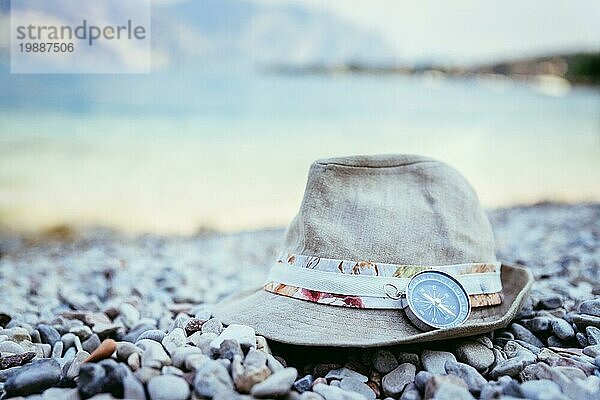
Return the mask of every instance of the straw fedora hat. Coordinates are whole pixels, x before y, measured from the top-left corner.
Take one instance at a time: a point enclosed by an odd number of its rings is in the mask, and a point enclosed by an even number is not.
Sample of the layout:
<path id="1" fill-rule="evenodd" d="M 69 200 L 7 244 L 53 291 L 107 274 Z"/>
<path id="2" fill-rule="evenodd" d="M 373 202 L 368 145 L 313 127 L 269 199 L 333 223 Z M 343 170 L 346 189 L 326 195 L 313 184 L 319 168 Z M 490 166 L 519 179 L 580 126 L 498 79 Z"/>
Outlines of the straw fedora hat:
<path id="1" fill-rule="evenodd" d="M 381 155 L 377 156 L 356 156 L 319 160 L 312 164 L 303 200 L 299 212 L 286 230 L 282 256 L 275 260 L 265 284 L 261 287 L 234 294 L 216 305 L 214 315 L 226 324 L 243 324 L 253 326 L 257 333 L 276 341 L 299 345 L 361 347 L 389 345 L 439 340 L 479 334 L 506 326 L 518 311 L 532 284 L 532 274 L 524 268 L 500 264 L 496 259 L 492 229 L 473 189 L 456 170 L 439 161 L 416 155 Z"/>

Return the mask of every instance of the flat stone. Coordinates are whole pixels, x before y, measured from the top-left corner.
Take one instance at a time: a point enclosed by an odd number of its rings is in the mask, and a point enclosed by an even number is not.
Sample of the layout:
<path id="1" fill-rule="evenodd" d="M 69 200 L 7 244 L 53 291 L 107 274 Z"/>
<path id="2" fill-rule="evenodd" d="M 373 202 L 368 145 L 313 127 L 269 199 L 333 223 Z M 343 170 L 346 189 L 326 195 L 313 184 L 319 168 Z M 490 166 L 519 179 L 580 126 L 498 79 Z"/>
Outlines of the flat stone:
<path id="1" fill-rule="evenodd" d="M 58 383 L 61 376 L 61 369 L 59 363 L 55 360 L 50 359 L 46 360 L 37 360 L 27 365 L 22 366 L 15 370 L 15 372 L 9 376 L 4 384 L 3 390 L 5 391 L 7 397 L 25 396 L 40 393 Z"/>
<path id="2" fill-rule="evenodd" d="M 452 353 L 444 351 L 424 350 L 421 355 L 421 361 L 425 370 L 430 372 L 436 375 L 445 374 L 445 363 L 449 360 L 453 361 L 457 361 L 456 357 Z"/>
<path id="3" fill-rule="evenodd" d="M 250 392 L 255 398 L 266 398 L 282 396 L 288 393 L 297 376 L 297 370 L 294 368 L 286 368 L 271 375 L 266 379 L 264 381 L 253 386 Z"/>
<path id="4" fill-rule="evenodd" d="M 376 396 L 375 392 L 366 384 L 357 379 L 353 378 L 345 378 L 340 381 L 340 388 L 347 391 L 359 393 L 367 399 L 370 400 L 375 400 Z"/>
<path id="5" fill-rule="evenodd" d="M 600 356 L 600 345 L 589 345 L 583 349 L 583 354 L 588 355 L 586 356 L 595 357 L 593 358 Z"/>
<path id="6" fill-rule="evenodd" d="M 131 374 L 127 374 L 123 380 L 123 394 L 125 399 L 134 400 L 146 400 L 146 395 L 145 391 L 144 386 L 135 376 Z"/>
<path id="7" fill-rule="evenodd" d="M 138 310 L 132 305 L 128 303 L 122 303 L 119 308 L 119 315 L 123 323 L 126 327 L 131 328 L 135 326 L 138 322 L 140 318 L 140 314 Z"/>
<path id="8" fill-rule="evenodd" d="M 490 371 L 489 376 L 494 379 L 496 379 L 501 376 L 506 375 L 511 377 L 515 377 L 528 365 L 533 363 L 535 359 L 531 359 L 526 357 L 513 357 L 500 362 Z"/>
<path id="9" fill-rule="evenodd" d="M 256 346 L 255 330 L 251 327 L 243 325 L 232 324 L 225 328 L 219 335 L 219 336 L 210 343 L 211 348 L 215 350 L 219 349 L 222 342 L 228 339 L 237 341 L 242 348 L 248 348 Z M 205 323 L 205 325 L 210 322 L 210 320 Z M 204 331 L 204 324 L 203 326 L 203 333 Z"/>
<path id="10" fill-rule="evenodd" d="M 0 360 L 0 370 L 4 370 L 9 368 L 16 367 L 26 364 L 30 361 L 36 356 L 36 352 L 24 352 L 26 353 L 17 354 L 10 356 L 2 357 Z"/>
<path id="11" fill-rule="evenodd" d="M 254 349 L 250 349 L 247 354 L 243 361 L 243 365 L 247 368 L 260 368 L 266 365 L 267 361 L 268 354 L 261 351 Z"/>
<path id="12" fill-rule="evenodd" d="M 382 382 L 382 387 L 385 394 L 387 396 L 395 397 L 400 395 L 406 386 L 408 384 L 414 381 L 415 378 L 416 368 L 412 363 L 403 363 L 383 377 Z"/>
<path id="13" fill-rule="evenodd" d="M 157 329 L 150 329 L 140 334 L 136 340 L 137 341 L 145 339 L 148 339 L 156 341 L 160 343 L 165 338 L 166 334 L 164 331 Z"/>
<path id="14" fill-rule="evenodd" d="M 80 398 L 78 392 L 76 388 L 65 388 L 51 387 L 43 392 L 41 399 L 44 400 L 79 400 Z"/>
<path id="15" fill-rule="evenodd" d="M 79 374 L 80 368 L 83 363 L 90 355 L 87 351 L 82 350 L 77 352 L 66 373 L 67 378 L 72 379 L 76 378 Z"/>
<path id="16" fill-rule="evenodd" d="M 116 353 L 117 359 L 123 362 L 129 358 L 132 353 L 140 353 L 143 351 L 137 347 L 133 343 L 121 341 L 123 342 L 116 342 Z"/>
<path id="17" fill-rule="evenodd" d="M 89 327 L 85 325 L 80 325 L 78 326 L 70 327 L 69 332 L 72 333 L 77 336 L 80 340 L 81 341 L 83 341 L 90 337 L 93 333 L 90 327 Z"/>
<path id="18" fill-rule="evenodd" d="M 266 365 L 266 358 L 262 364 L 253 362 L 246 367 L 242 365 L 242 355 L 234 355 L 231 365 L 231 374 L 233 378 L 236 389 L 242 393 L 249 393 L 253 386 L 264 381 L 267 377 L 271 375 L 271 370 Z"/>
<path id="19" fill-rule="evenodd" d="M 169 354 L 173 354 L 178 348 L 183 346 L 186 342 L 186 336 L 185 331 L 181 328 L 175 328 L 168 334 L 162 339 L 162 344 Z"/>
<path id="20" fill-rule="evenodd" d="M 510 324 L 510 328 L 514 335 L 516 339 L 522 340 L 536 347 L 540 348 L 544 347 L 543 342 L 538 338 L 530 331 L 522 325 L 515 323 Z"/>
<path id="21" fill-rule="evenodd" d="M 222 341 L 218 350 L 217 353 L 221 359 L 222 358 L 232 360 L 235 355 L 243 355 L 242 348 L 236 340 L 227 339 Z M 266 355 L 265 360 L 266 362 Z"/>
<path id="22" fill-rule="evenodd" d="M 145 332 L 150 331 L 156 330 L 156 325 L 155 321 L 152 322 L 148 321 L 140 320 L 136 326 L 132 329 L 124 336 L 122 340 L 133 343 L 145 339 L 155 339 L 152 337 L 141 337 Z M 164 332 L 160 331 L 163 335 L 164 339 Z"/>
<path id="23" fill-rule="evenodd" d="M 422 369 L 422 366 L 419 355 L 415 353 L 407 352 L 399 352 L 397 356 L 398 365 L 399 364 L 405 363 L 407 362 L 411 363 L 417 367 L 417 369 Z"/>
<path id="24" fill-rule="evenodd" d="M 187 335 L 189 336 L 196 332 L 201 332 L 202 325 L 203 325 L 205 321 L 195 318 L 190 318 L 185 325 L 185 330 Z"/>
<path id="25" fill-rule="evenodd" d="M 61 337 L 58 331 L 53 327 L 49 325 L 43 324 L 39 324 L 37 327 L 38 332 L 43 343 L 49 344 L 53 347 L 56 342 L 61 340 Z"/>
<path id="26" fill-rule="evenodd" d="M 523 323 L 524 326 L 529 329 L 533 332 L 545 332 L 549 330 L 551 321 L 548 317 L 538 316 L 524 322 Z"/>
<path id="27" fill-rule="evenodd" d="M 450 360 L 445 363 L 446 374 L 454 375 L 460 378 L 466 383 L 468 388 L 471 393 L 479 394 L 484 385 L 487 383 L 486 379 L 472 366 L 463 363 L 455 362 Z"/>
<path id="28" fill-rule="evenodd" d="M 381 373 L 385 374 L 391 371 L 398 366 L 398 362 L 394 354 L 387 350 L 377 350 L 373 355 L 372 360 L 372 364 L 375 369 Z"/>
<path id="29" fill-rule="evenodd" d="M 551 325 L 553 333 L 561 340 L 569 340 L 575 336 L 575 332 L 573 328 L 570 323 L 560 318 L 556 318 L 552 320 Z"/>
<path id="30" fill-rule="evenodd" d="M 302 393 L 310 390 L 315 380 L 313 376 L 313 375 L 308 374 L 294 382 L 293 387 L 297 392 Z"/>
<path id="31" fill-rule="evenodd" d="M 321 396 L 326 400 L 364 400 L 364 396 L 357 393 L 346 391 L 338 387 L 327 385 L 323 383 L 318 383 L 313 386 L 313 391 Z"/>
<path id="32" fill-rule="evenodd" d="M 454 352 L 458 360 L 473 367 L 479 371 L 483 371 L 493 364 L 495 357 L 493 351 L 481 343 L 473 341 L 465 341 L 458 344 Z"/>
<path id="33" fill-rule="evenodd" d="M 424 395 L 424 399 L 447 400 L 474 400 L 474 398 L 468 390 L 464 381 L 457 377 L 452 375 L 438 375 L 430 379 L 426 387 Z"/>
<path id="34" fill-rule="evenodd" d="M 554 309 L 561 307 L 563 303 L 563 299 L 559 296 L 548 296 L 543 298 L 538 302 L 537 307 L 539 309 L 549 310 Z"/>
<path id="35" fill-rule="evenodd" d="M 587 326 L 585 330 L 589 345 L 596 345 L 600 344 L 600 329 L 593 326 Z"/>
<path id="36" fill-rule="evenodd" d="M 587 314 L 593 316 L 600 317 L 600 298 L 596 299 L 582 302 L 579 307 L 579 312 L 583 314 Z"/>
<path id="37" fill-rule="evenodd" d="M 600 328 L 600 316 L 591 315 L 585 314 L 579 314 L 577 315 L 573 315 L 572 318 L 573 322 L 579 327 L 584 328 L 588 326 L 594 326 Z"/>
<path id="38" fill-rule="evenodd" d="M 580 347 L 583 347 L 581 348 L 588 346 L 589 344 L 587 340 L 587 336 L 584 334 L 580 332 L 577 332 L 575 336 L 576 339 Z"/>
<path id="39" fill-rule="evenodd" d="M 140 367 L 134 374 L 135 378 L 141 382 L 142 384 L 146 384 L 153 378 L 160 375 L 160 370 L 159 370 L 155 368 L 145 367 Z"/>
<path id="40" fill-rule="evenodd" d="M 228 371 L 219 361 L 210 360 L 205 362 L 201 368 L 197 370 L 194 380 L 194 389 L 197 395 L 211 398 L 222 391 L 227 393 L 233 391 L 234 385 Z"/>
<path id="41" fill-rule="evenodd" d="M 186 343 L 191 344 L 201 349 L 204 354 L 209 355 L 212 353 L 212 348 L 211 350 L 210 343 L 218 336 L 214 333 L 208 333 L 196 332 L 187 338 Z"/>
<path id="42" fill-rule="evenodd" d="M 427 383 L 434 375 L 431 372 L 422 370 L 417 373 L 414 381 L 417 387 L 420 391 L 424 391 Z"/>
<path id="43" fill-rule="evenodd" d="M 148 384 L 148 393 L 151 400 L 184 400 L 188 399 L 190 392 L 189 386 L 186 380 L 178 376 L 172 375 L 160 375 L 151 379 Z"/>
<path id="44" fill-rule="evenodd" d="M 217 335 L 219 335 L 223 330 L 223 325 L 220 320 L 219 320 L 215 318 L 211 318 L 202 325 L 201 332 L 204 333 L 213 333 Z"/>
<path id="45" fill-rule="evenodd" d="M 520 389 L 521 395 L 525 398 L 536 400 L 551 399 L 561 399 L 562 395 L 561 390 L 559 385 L 552 381 L 547 379 L 542 379 L 540 380 L 533 380 L 524 382 L 520 385 Z"/>
<path id="46" fill-rule="evenodd" d="M 345 368 L 335 369 L 330 371 L 325 375 L 325 379 L 329 380 L 334 379 L 341 380 L 347 377 L 352 377 L 361 381 L 362 382 L 366 383 L 368 380 L 367 376 L 365 376 L 353 370 L 343 367 Z"/>
<path id="47" fill-rule="evenodd" d="M 101 340 L 97 334 L 93 334 L 86 340 L 82 343 L 82 348 L 89 353 L 93 353 L 101 344 Z"/>
<path id="48" fill-rule="evenodd" d="M 20 345 L 12 341 L 6 341 L 0 342 L 0 353 L 4 353 L 19 354 L 26 352 L 26 350 Z"/>
<path id="49" fill-rule="evenodd" d="M 142 357 L 142 366 L 145 367 L 160 369 L 162 366 L 171 364 L 171 359 L 164 349 L 161 344 L 155 341 L 148 339 L 143 339 L 143 340 L 136 342 L 136 346 L 143 350 Z"/>
<path id="50" fill-rule="evenodd" d="M 62 357 L 64 346 L 63 342 L 60 340 L 53 345 L 51 356 L 53 358 L 58 358 Z"/>
<path id="51" fill-rule="evenodd" d="M 185 346 L 179 347 L 171 357 L 172 363 L 175 367 L 179 368 L 183 368 L 185 365 L 185 361 L 187 357 L 193 354 L 202 354 L 201 349 L 193 346 Z"/>

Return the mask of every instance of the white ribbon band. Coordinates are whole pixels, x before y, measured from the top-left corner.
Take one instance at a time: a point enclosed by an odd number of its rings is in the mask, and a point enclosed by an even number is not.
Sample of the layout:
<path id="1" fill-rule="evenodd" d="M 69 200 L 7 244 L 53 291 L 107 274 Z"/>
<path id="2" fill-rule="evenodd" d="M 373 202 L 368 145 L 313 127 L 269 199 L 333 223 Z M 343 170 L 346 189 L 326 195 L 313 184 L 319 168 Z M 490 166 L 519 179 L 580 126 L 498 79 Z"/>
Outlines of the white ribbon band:
<path id="1" fill-rule="evenodd" d="M 367 297 L 386 297 L 385 286 L 389 284 L 393 285 L 402 293 L 411 278 L 381 277 L 383 276 L 345 274 L 333 272 L 329 272 L 280 263 L 278 263 L 272 267 L 267 280 L 310 290 L 341 295 Z M 453 275 L 461 284 L 469 295 L 473 295 L 502 292 L 502 286 L 499 268 L 497 272 L 473 273 L 457 275 Z M 444 267 L 436 267 L 439 271 L 444 271 Z"/>

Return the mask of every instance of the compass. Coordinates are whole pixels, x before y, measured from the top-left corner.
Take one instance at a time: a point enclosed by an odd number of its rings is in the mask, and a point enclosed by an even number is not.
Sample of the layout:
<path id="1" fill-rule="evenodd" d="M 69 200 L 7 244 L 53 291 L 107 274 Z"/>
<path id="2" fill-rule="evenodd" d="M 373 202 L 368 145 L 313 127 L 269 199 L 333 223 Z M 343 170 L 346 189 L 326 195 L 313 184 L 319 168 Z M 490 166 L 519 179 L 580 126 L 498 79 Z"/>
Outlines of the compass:
<path id="1" fill-rule="evenodd" d="M 435 270 L 421 272 L 413 276 L 406 288 L 406 301 L 408 306 L 405 311 L 410 320 L 420 329 L 425 330 L 453 328 L 462 324 L 467 320 L 471 308 L 469 296 L 460 282 L 447 273 Z"/>

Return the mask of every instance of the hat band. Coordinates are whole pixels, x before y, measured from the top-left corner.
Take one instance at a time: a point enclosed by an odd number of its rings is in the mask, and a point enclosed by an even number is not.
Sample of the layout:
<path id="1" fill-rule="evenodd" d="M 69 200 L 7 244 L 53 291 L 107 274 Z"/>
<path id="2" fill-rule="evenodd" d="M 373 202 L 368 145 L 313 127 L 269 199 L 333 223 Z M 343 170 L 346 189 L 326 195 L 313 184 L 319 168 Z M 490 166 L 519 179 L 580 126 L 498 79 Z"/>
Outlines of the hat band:
<path id="1" fill-rule="evenodd" d="M 402 308 L 406 305 L 403 299 L 391 298 L 386 288 L 393 287 L 402 293 L 413 276 L 426 270 L 437 270 L 445 272 L 455 277 L 469 295 L 473 307 L 492 305 L 502 303 L 502 285 L 500 277 L 501 264 L 497 262 L 491 263 L 473 263 L 437 266 L 417 266 L 330 259 L 300 255 L 288 255 L 283 262 L 281 258 L 271 269 L 264 289 L 275 294 L 326 304 L 365 308 L 380 308 L 391 309 Z"/>

